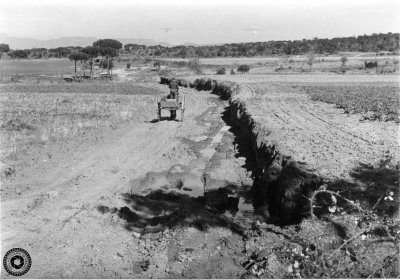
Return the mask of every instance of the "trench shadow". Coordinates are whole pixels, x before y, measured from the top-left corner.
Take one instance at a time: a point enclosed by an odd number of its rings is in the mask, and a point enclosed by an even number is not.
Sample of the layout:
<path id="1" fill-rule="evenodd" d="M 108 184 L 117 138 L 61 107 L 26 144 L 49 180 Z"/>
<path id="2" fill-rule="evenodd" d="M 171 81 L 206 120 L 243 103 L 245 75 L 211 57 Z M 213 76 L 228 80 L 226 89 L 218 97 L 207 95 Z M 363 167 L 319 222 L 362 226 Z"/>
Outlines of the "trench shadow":
<path id="1" fill-rule="evenodd" d="M 227 228 L 240 235 L 244 235 L 244 228 L 224 215 L 227 211 L 233 213 L 238 212 L 238 206 L 239 198 L 229 196 L 232 192 L 231 186 L 226 186 L 219 189 L 207 191 L 203 196 L 194 197 L 166 188 L 162 188 L 152 191 L 146 195 L 123 193 L 122 197 L 127 205 L 118 209 L 111 209 L 106 206 L 98 206 L 97 210 L 103 213 L 111 212 L 115 213 L 126 222 L 125 227 L 128 231 L 133 231 L 143 234 L 161 232 L 168 228 L 183 227 L 192 226 L 202 231 L 206 231 L 212 227 L 222 227 Z"/>
<path id="2" fill-rule="evenodd" d="M 229 131 L 233 134 L 234 138 L 233 142 L 236 147 L 236 151 L 235 158 L 244 157 L 245 159 L 245 164 L 241 167 L 243 167 L 249 172 L 253 175 L 253 179 L 257 173 L 257 168 L 256 159 L 252 150 L 251 149 L 251 145 L 250 141 L 240 127 L 232 118 L 230 114 L 230 107 L 228 106 L 222 114 L 222 118 L 225 123 L 230 127 Z"/>

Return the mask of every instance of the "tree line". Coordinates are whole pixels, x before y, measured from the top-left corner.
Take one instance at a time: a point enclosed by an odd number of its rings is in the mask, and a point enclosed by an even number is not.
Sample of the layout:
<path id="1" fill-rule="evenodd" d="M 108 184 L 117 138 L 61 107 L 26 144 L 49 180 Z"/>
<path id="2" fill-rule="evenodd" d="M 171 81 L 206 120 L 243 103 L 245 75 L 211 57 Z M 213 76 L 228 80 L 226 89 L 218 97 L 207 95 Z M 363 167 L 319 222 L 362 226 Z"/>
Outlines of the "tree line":
<path id="1" fill-rule="evenodd" d="M 91 56 L 95 53 L 104 56 L 108 55 L 113 57 L 119 54 L 127 54 L 140 56 L 157 57 L 185 58 L 196 57 L 202 58 L 215 57 L 245 57 L 260 56 L 283 55 L 298 55 L 311 52 L 319 54 L 334 54 L 340 52 L 386 52 L 398 54 L 399 50 L 399 33 L 373 34 L 349 37 L 341 37 L 329 39 L 321 39 L 317 38 L 289 41 L 276 41 L 241 43 L 235 43 L 219 45 L 195 46 L 182 46 L 165 47 L 160 45 L 154 46 L 149 46 L 134 44 L 127 44 L 122 47 L 121 43 L 115 40 L 109 39 L 98 40 L 93 45 L 85 48 L 78 46 L 62 47 L 49 49 L 41 48 L 37 48 L 22 50 L 10 50 L 9 46 L 5 44 L 0 44 L 0 52 L 7 53 L 12 58 L 64 58 L 68 57 L 73 53 L 82 52 Z"/>

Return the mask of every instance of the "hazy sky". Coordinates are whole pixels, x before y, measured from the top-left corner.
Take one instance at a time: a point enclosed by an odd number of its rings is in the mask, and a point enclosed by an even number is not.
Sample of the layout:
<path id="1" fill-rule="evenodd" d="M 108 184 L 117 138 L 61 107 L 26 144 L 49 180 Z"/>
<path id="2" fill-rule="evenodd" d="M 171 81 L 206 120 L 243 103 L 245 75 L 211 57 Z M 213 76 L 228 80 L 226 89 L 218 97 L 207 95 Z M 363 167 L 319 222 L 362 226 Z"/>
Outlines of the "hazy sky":
<path id="1" fill-rule="evenodd" d="M 399 0 L 278 0 L 264 1 L 247 0 L 237 1 L 215 0 L 209 1 L 185 0 L 155 0 L 151 1 L 99 0 L 94 1 L 80 0 L 34 0 L 0 0 L 0 32 L 12 36 L 39 39 L 46 39 L 70 36 L 86 36 L 102 38 L 145 38 L 169 42 L 175 44 L 186 42 L 205 43 L 214 43 L 300 39 L 317 37 L 326 38 L 376 33 L 399 32 L 400 20 Z"/>

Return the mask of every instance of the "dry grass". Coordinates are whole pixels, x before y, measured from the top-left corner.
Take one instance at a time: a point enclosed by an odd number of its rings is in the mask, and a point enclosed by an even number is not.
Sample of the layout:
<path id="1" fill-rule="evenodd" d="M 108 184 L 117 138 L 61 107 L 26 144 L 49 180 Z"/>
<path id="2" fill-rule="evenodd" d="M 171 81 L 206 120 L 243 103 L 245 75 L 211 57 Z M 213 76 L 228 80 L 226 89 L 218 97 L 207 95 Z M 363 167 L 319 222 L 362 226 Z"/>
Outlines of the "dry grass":
<path id="1" fill-rule="evenodd" d="M 40 144 L 45 144 L 50 141 L 73 138 L 88 132 L 108 127 L 116 128 L 125 123 L 144 121 L 152 117 L 154 99 L 154 95 L 134 95 L 91 93 L 49 93 L 27 92 L 23 93 L 9 92 L 1 92 L 0 97 L 0 106 L 1 118 L 0 127 L 2 142 L 1 158 L 6 159 L 18 154 L 31 145 Z"/>

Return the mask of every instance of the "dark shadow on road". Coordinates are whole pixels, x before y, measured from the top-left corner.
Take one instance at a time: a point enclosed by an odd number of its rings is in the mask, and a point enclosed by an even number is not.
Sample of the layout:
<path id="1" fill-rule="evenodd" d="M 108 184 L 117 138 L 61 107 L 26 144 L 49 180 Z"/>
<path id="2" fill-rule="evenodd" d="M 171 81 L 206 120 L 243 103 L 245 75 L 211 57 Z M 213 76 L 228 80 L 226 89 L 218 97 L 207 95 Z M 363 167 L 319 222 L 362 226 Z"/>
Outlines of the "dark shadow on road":
<path id="1" fill-rule="evenodd" d="M 233 197 L 232 186 L 227 186 L 216 190 L 207 191 L 204 196 L 194 197 L 171 190 L 160 189 L 153 191 L 146 195 L 133 194 L 127 193 L 122 194 L 123 198 L 127 205 L 119 209 L 111 209 L 106 206 L 100 206 L 96 209 L 102 213 L 109 212 L 116 212 L 118 216 L 126 221 L 126 229 L 144 234 L 152 232 L 158 232 L 163 231 L 167 228 L 173 228 L 179 226 L 193 226 L 204 231 L 211 227 L 223 227 L 231 229 L 234 233 L 244 234 L 244 228 L 234 222 L 223 213 L 228 212 L 235 214 L 238 210 L 239 197 Z"/>
<path id="2" fill-rule="evenodd" d="M 144 121 L 147 123 L 157 123 L 161 121 L 173 121 L 169 118 L 171 117 L 161 117 L 160 121 L 158 118 L 157 118 L 150 121 Z M 176 120 L 172 120 L 177 122 L 180 120 L 174 119 Z"/>

